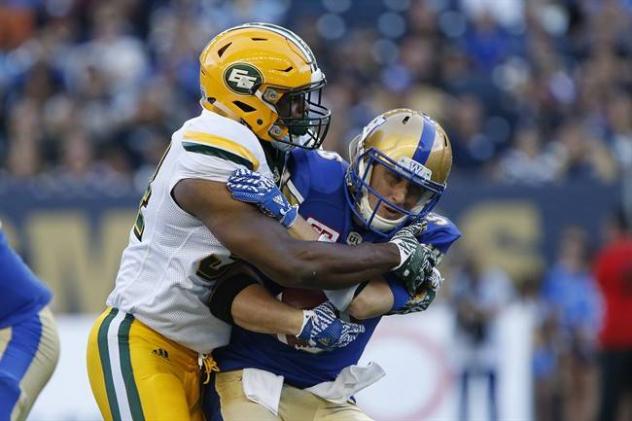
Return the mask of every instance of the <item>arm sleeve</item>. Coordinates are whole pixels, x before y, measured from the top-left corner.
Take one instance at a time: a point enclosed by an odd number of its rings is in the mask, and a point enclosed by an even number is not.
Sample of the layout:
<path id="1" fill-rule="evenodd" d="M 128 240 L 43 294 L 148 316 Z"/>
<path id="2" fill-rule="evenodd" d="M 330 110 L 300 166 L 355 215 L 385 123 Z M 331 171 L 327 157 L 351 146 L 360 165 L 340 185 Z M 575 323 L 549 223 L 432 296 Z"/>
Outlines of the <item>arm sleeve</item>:
<path id="1" fill-rule="evenodd" d="M 390 289 L 394 299 L 392 309 L 391 307 L 391 312 L 399 310 L 408 302 L 410 296 L 406 288 L 402 284 L 401 282 L 391 277 L 388 278 L 387 283 Z"/>
<path id="2" fill-rule="evenodd" d="M 209 299 L 209 307 L 212 314 L 219 319 L 231 325 L 235 325 L 232 314 L 232 304 L 236 296 L 243 290 L 250 285 L 257 283 L 255 279 L 244 274 L 228 277 L 218 281 Z"/>
<path id="3" fill-rule="evenodd" d="M 235 326 L 232 314 L 232 304 L 236 296 L 243 290 L 250 285 L 262 282 L 262 280 L 259 274 L 252 268 L 241 262 L 237 262 L 223 277 L 219 278 L 214 286 L 208 302 L 209 309 L 214 316 L 223 321 Z"/>

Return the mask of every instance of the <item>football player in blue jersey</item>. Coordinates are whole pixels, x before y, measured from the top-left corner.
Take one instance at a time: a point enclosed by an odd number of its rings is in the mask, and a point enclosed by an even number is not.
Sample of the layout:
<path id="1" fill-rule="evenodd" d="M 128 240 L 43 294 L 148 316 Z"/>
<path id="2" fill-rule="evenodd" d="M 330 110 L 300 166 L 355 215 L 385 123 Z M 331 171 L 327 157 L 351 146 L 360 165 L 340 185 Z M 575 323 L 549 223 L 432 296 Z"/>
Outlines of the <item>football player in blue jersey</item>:
<path id="1" fill-rule="evenodd" d="M 56 326 L 48 305 L 51 299 L 51 293 L 46 287 L 28 268 L 17 254 L 11 249 L 6 240 L 0 223 L 0 420 L 21 420 L 25 419 L 35 400 L 52 375 L 58 360 L 59 350 L 59 341 Z"/>
<path id="2" fill-rule="evenodd" d="M 429 306 L 443 280 L 436 264 L 461 233 L 448 219 L 431 212 L 445 189 L 451 165 L 451 148 L 448 138 L 440 126 L 426 115 L 407 109 L 397 109 L 378 116 L 350 144 L 350 165 L 332 152 L 294 150 L 290 154 L 283 183 L 285 197 L 271 180 L 250 171 L 236 171 L 227 184 L 234 198 L 255 204 L 265 213 L 281 222 L 300 238 L 353 244 L 388 241 L 405 229 L 415 233 L 420 243 L 426 244 L 428 258 L 421 259 L 419 264 L 425 265 L 423 282 L 402 284 L 388 275 L 344 290 L 330 291 L 300 290 L 280 287 L 262 276 L 252 276 L 248 282 L 238 277 L 228 277 L 218 285 L 210 302 L 211 312 L 234 325 L 229 345 L 213 352 L 220 369 L 206 391 L 205 413 L 209 420 L 256 419 L 260 420 L 315 419 L 370 419 L 353 403 L 352 395 L 376 381 L 384 374 L 379 365 L 355 366 L 382 315 L 407 313 L 424 310 Z M 345 347 L 323 352 L 294 337 L 265 335 L 248 331 L 265 313 L 265 307 L 253 308 L 245 304 L 263 288 L 257 281 L 286 302 L 305 309 L 323 301 L 342 316 L 360 320 L 366 331 Z M 297 206 L 300 216 L 292 215 Z"/>

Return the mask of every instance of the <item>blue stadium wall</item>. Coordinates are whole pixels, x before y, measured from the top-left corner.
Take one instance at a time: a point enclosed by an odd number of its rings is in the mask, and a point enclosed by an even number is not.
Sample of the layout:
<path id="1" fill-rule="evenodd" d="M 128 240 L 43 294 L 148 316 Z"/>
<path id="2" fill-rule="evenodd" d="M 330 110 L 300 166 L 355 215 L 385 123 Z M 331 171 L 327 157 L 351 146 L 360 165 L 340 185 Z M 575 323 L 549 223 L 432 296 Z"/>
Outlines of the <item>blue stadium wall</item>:
<path id="1" fill-rule="evenodd" d="M 116 195 L 105 195 L 89 189 L 82 191 L 60 189 L 52 191 L 31 184 L 0 188 L 0 219 L 12 243 L 34 269 L 51 287 L 56 295 L 54 307 L 57 312 L 97 312 L 103 308 L 105 298 L 111 289 L 118 266 L 121 252 L 128 240 L 130 227 L 133 223 L 140 194 L 127 192 Z M 452 183 L 438 210 L 455 221 L 464 233 L 462 244 L 483 251 L 488 262 L 499 265 L 518 281 L 536 277 L 553 261 L 560 233 L 567 225 L 578 225 L 586 229 L 597 247 L 601 241 L 602 228 L 609 212 L 617 201 L 619 187 L 585 183 L 537 188 L 489 185 L 475 181 Z"/>

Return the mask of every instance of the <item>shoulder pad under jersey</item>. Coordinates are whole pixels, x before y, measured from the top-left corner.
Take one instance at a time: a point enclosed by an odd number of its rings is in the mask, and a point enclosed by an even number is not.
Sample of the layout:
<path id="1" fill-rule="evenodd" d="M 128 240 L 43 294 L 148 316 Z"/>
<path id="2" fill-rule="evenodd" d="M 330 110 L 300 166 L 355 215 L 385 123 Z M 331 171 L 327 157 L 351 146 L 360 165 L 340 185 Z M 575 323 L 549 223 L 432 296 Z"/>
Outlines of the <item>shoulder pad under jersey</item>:
<path id="1" fill-rule="evenodd" d="M 286 195 L 292 204 L 301 204 L 309 194 L 311 192 L 330 193 L 344 186 L 344 175 L 348 165 L 346 161 L 337 153 L 323 150 L 308 150 L 296 148 L 289 153 L 283 190 Z"/>
<path id="2" fill-rule="evenodd" d="M 200 116 L 186 122 L 181 129 L 174 133 L 173 141 L 179 141 L 185 152 L 183 165 L 193 172 L 199 172 L 203 174 L 217 172 L 218 179 L 228 177 L 235 169 L 244 168 L 265 173 L 269 172 L 262 146 L 254 134 L 245 126 L 234 121 L 204 110 Z"/>
<path id="3" fill-rule="evenodd" d="M 420 242 L 427 244 L 431 244 L 445 254 L 453 243 L 461 237 L 461 232 L 451 220 L 444 216 L 431 212 L 425 218 L 428 223 L 426 230 L 421 235 L 419 238 Z"/>

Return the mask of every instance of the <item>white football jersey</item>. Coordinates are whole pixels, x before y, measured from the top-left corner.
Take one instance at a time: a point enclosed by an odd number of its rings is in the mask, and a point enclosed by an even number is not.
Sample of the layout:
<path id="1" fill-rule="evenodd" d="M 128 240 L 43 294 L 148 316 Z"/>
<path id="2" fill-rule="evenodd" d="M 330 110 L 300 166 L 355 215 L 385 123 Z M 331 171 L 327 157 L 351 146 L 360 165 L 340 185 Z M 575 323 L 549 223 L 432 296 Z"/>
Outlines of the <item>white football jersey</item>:
<path id="1" fill-rule="evenodd" d="M 207 305 L 211 288 L 223 266 L 231 262 L 230 253 L 203 223 L 180 208 L 171 195 L 172 189 L 182 179 L 201 179 L 220 182 L 225 182 L 233 171 L 240 168 L 248 168 L 268 176 L 272 175 L 259 140 L 246 126 L 208 111 L 204 110 L 201 115 L 186 122 L 172 137 L 170 146 L 162 160 L 141 202 L 136 223 L 131 231 L 128 245 L 123 253 L 115 287 L 107 301 L 108 305 L 131 314 L 162 335 L 200 353 L 208 353 L 214 348 L 227 344 L 230 333 L 229 325 L 212 316 Z"/>

